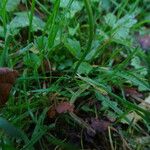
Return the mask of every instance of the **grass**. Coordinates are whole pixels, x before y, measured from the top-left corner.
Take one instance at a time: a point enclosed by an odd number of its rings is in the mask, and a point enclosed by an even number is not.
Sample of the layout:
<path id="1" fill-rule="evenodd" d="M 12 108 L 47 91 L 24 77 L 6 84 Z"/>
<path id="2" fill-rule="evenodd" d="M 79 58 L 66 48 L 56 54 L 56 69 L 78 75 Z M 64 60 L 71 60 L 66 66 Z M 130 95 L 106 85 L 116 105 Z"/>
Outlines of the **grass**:
<path id="1" fill-rule="evenodd" d="M 12 68 L 19 72 L 19 76 L 11 91 L 7 102 L 0 110 L 0 147 L 3 149 L 13 149 L 30 150 L 39 149 L 43 150 L 52 149 L 112 149 L 112 150 L 127 149 L 145 150 L 150 148 L 150 102 L 149 98 L 150 86 L 150 75 L 149 60 L 150 56 L 149 49 L 144 51 L 138 42 L 136 33 L 139 32 L 140 36 L 145 34 L 149 34 L 149 5 L 146 0 L 140 1 L 131 1 L 125 0 L 121 1 L 115 0 L 85 0 L 81 1 L 77 0 L 54 0 L 46 1 L 34 0 L 30 1 L 10 0 L 1 0 L 0 5 L 0 66 Z M 68 112 L 56 113 L 55 110 L 61 102 L 67 102 L 68 107 L 74 106 L 73 111 L 69 110 Z"/>
<path id="2" fill-rule="evenodd" d="M 94 36 L 94 21 L 93 14 L 90 1 L 86 0 L 84 0 L 84 2 L 87 12 L 89 20 L 89 38 L 87 46 L 87 48 L 88 49 L 84 50 L 84 52 L 79 61 L 74 70 L 75 74 L 77 73 L 78 68 L 80 65 L 85 59 L 85 58 L 90 51 L 91 49 L 92 43 Z"/>

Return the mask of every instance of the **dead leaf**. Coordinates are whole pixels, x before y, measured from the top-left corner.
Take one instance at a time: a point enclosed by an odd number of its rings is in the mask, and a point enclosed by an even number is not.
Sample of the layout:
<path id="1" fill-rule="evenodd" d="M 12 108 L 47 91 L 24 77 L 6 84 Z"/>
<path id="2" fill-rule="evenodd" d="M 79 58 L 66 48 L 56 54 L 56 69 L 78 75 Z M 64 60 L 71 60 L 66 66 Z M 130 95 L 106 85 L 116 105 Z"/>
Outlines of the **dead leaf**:
<path id="1" fill-rule="evenodd" d="M 139 92 L 138 91 L 136 88 L 131 88 L 133 87 L 129 88 L 125 88 L 124 92 L 125 90 L 125 94 L 128 98 L 128 96 L 134 97 L 135 96 L 140 98 L 144 97 L 142 96 L 144 95 Z"/>
<path id="2" fill-rule="evenodd" d="M 0 106 L 1 106 L 6 103 L 7 99 L 8 99 L 9 93 L 11 89 L 11 88 L 15 81 L 18 75 L 18 72 L 15 70 L 14 70 L 7 68 L 0 68 Z"/>
<path id="3" fill-rule="evenodd" d="M 139 143 L 144 146 L 145 145 L 150 143 L 150 136 L 148 135 L 146 136 L 141 136 L 136 138 L 136 141 L 139 145 Z M 149 147 L 150 149 L 150 144 Z"/>
<path id="4" fill-rule="evenodd" d="M 146 98 L 144 99 L 146 100 L 139 99 L 135 97 L 132 97 L 139 101 L 142 103 L 138 104 L 138 106 L 145 109 L 146 110 L 150 110 L 150 95 Z M 133 124 L 137 123 L 138 121 L 142 119 L 142 117 L 137 114 L 137 113 L 133 111 L 134 112 L 130 112 L 126 117 L 131 121 L 133 120 Z M 128 124 L 128 122 L 124 121 L 122 122 Z"/>
<path id="5" fill-rule="evenodd" d="M 73 105 L 68 102 L 60 102 L 56 107 L 56 109 L 57 113 L 61 113 L 72 112 L 74 111 L 74 105 Z"/>
<path id="6" fill-rule="evenodd" d="M 145 109 L 150 110 L 150 93 L 149 96 L 145 98 L 145 100 L 138 105 Z"/>
<path id="7" fill-rule="evenodd" d="M 140 44 L 142 49 L 147 50 L 149 50 L 150 48 L 150 35 L 143 35 L 145 36 L 140 36 L 138 37 L 138 41 Z"/>
<path id="8" fill-rule="evenodd" d="M 0 83 L 8 83 L 13 84 L 15 81 L 18 75 L 18 72 L 15 70 L 14 70 L 7 68 L 0 68 Z"/>
<path id="9" fill-rule="evenodd" d="M 95 133 L 101 133 L 107 130 L 107 129 L 110 124 L 110 122 L 108 121 L 101 120 L 97 118 L 91 118 L 90 122 L 92 123 L 90 125 L 91 127 L 92 128 L 95 130 Z M 92 133 L 94 132 L 90 132 L 92 131 L 87 130 L 87 134 L 92 137 L 96 136 L 95 135 L 95 134 Z"/>
<path id="10" fill-rule="evenodd" d="M 58 114 L 65 113 L 69 112 L 67 113 L 72 113 L 74 110 L 74 105 L 69 103 L 70 102 L 60 102 L 60 103 L 53 105 L 52 106 L 49 110 L 48 112 L 48 116 L 49 118 L 53 118 Z"/>
<path id="11" fill-rule="evenodd" d="M 55 108 L 54 105 L 48 110 L 48 117 L 50 118 L 54 118 L 56 116 L 56 112 L 57 113 Z"/>

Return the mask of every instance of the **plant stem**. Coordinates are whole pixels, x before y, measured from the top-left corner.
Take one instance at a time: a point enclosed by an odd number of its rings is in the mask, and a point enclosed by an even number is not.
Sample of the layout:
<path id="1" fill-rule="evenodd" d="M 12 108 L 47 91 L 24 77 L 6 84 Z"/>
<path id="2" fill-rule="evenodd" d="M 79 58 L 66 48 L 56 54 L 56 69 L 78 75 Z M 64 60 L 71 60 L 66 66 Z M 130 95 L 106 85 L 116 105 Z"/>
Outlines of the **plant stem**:
<path id="1" fill-rule="evenodd" d="M 29 18 L 29 30 L 28 39 L 30 43 L 32 30 L 32 25 L 34 13 L 35 5 L 35 0 L 32 0 L 31 7 L 31 12 Z"/>
<path id="2" fill-rule="evenodd" d="M 84 60 L 88 53 L 90 52 L 91 48 L 94 35 L 94 21 L 93 14 L 91 6 L 91 1 L 89 0 L 84 0 L 85 7 L 88 15 L 89 25 L 89 37 L 87 47 L 85 52 L 84 50 L 84 52 L 76 66 L 74 71 L 74 75 L 75 75 L 80 65 Z"/>
<path id="3" fill-rule="evenodd" d="M 4 48 L 1 54 L 0 59 L 0 66 L 7 66 L 8 62 L 8 43 L 7 28 L 7 15 L 6 8 L 7 0 L 3 0 L 1 6 L 2 4 L 1 14 L 2 15 L 0 15 L 2 20 L 4 32 L 5 42 Z"/>

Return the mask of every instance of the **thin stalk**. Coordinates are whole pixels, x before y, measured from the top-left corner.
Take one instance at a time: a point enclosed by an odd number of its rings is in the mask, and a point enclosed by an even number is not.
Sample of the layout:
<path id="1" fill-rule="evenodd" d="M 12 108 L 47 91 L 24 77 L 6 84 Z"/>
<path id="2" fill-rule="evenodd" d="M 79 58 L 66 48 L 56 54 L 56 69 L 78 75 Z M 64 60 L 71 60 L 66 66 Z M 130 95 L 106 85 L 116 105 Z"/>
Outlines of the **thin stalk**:
<path id="1" fill-rule="evenodd" d="M 119 19 L 121 16 L 123 12 L 123 10 L 125 10 L 126 5 L 127 7 L 128 1 L 129 0 L 124 0 L 126 1 L 123 1 L 118 11 L 117 18 Z"/>
<path id="2" fill-rule="evenodd" d="M 46 6 L 42 4 L 37 0 L 35 0 L 36 4 L 39 5 L 40 10 L 41 10 L 47 14 L 50 15 L 52 14 L 46 9 L 48 8 L 44 7 Z"/>
<path id="3" fill-rule="evenodd" d="M 145 24 L 149 24 L 150 22 L 150 20 L 144 20 L 134 25 L 131 29 L 135 29 L 134 30 L 140 27 Z"/>
<path id="4" fill-rule="evenodd" d="M 55 22 L 56 24 L 55 20 L 56 22 L 56 17 L 57 17 L 60 4 L 60 0 L 58 0 L 56 3 L 55 7 L 54 8 L 54 12 L 52 18 L 52 20 L 49 33 L 48 36 L 48 42 L 47 49 L 50 47 L 52 47 L 57 31 L 56 26 Z"/>
<path id="5" fill-rule="evenodd" d="M 7 63 L 8 59 L 8 44 L 7 46 L 8 42 L 9 38 L 8 39 L 7 32 L 7 15 L 6 8 L 7 0 L 3 0 L 2 3 L 2 7 L 1 14 L 4 31 L 5 43 L 5 45 L 3 51 L 0 57 L 0 66 L 7 66 L 8 62 Z"/>
<path id="6" fill-rule="evenodd" d="M 89 0 L 84 0 L 85 7 L 88 15 L 89 25 L 89 35 L 88 39 L 89 37 L 87 47 L 80 59 L 76 66 L 74 71 L 74 75 L 75 75 L 78 69 L 78 68 L 80 65 L 84 60 L 88 53 L 90 52 L 91 48 L 94 35 L 94 21 L 93 14 L 91 6 L 91 1 Z"/>
<path id="7" fill-rule="evenodd" d="M 43 31 L 42 39 L 45 39 L 44 38 L 45 34 L 46 35 L 47 30 L 49 31 L 48 34 L 48 39 L 44 49 L 44 50 L 46 53 L 48 49 L 52 47 L 56 34 L 57 31 L 56 26 L 56 22 L 55 22 L 57 17 L 60 4 L 60 0 L 57 0 L 55 3 L 53 11 L 53 13 L 49 16 Z M 45 40 L 43 40 L 41 40 L 43 41 Z M 44 43 L 43 44 L 44 46 Z"/>
<path id="8" fill-rule="evenodd" d="M 6 8 L 7 0 L 3 0 L 2 3 L 2 9 L 1 13 L 3 26 L 4 30 L 4 36 L 6 36 L 7 28 L 7 18 L 6 14 L 7 16 L 6 12 Z"/>
<path id="9" fill-rule="evenodd" d="M 29 31 L 28 38 L 29 42 L 30 42 L 32 30 L 32 25 L 34 12 L 35 6 L 35 0 L 32 0 L 31 7 L 31 12 L 29 18 Z"/>

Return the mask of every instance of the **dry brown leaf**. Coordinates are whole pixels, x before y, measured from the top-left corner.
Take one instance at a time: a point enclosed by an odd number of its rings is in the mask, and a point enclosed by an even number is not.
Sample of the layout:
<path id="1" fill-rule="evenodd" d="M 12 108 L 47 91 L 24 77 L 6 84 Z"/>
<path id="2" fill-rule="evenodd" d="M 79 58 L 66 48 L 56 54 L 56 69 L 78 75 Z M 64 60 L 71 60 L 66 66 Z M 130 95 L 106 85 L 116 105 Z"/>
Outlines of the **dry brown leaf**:
<path id="1" fill-rule="evenodd" d="M 61 102 L 55 105 L 51 105 L 53 106 L 49 109 L 48 113 L 48 117 L 50 118 L 54 118 L 57 114 L 66 113 L 68 113 L 66 112 L 70 113 L 74 111 L 74 105 L 69 103 L 70 102 Z"/>
<path id="2" fill-rule="evenodd" d="M 145 100 L 138 105 L 141 106 L 141 107 L 150 111 L 150 93 L 149 96 L 145 98 Z"/>
<path id="3" fill-rule="evenodd" d="M 55 108 L 54 105 L 49 109 L 48 114 L 49 119 L 50 118 L 54 118 L 56 116 L 56 112 L 57 113 Z"/>
<path id="4" fill-rule="evenodd" d="M 72 112 L 74 111 L 74 105 L 73 105 L 68 102 L 60 102 L 56 107 L 56 109 L 57 113 L 61 113 Z"/>
<path id="5" fill-rule="evenodd" d="M 15 81 L 18 75 L 18 72 L 15 70 L 14 70 L 7 68 L 0 68 L 0 106 L 1 106 L 6 103 L 9 95 L 9 93 L 11 89 L 11 88 Z"/>
<path id="6" fill-rule="evenodd" d="M 125 90 L 125 93 L 126 96 L 131 96 L 131 97 L 135 96 L 140 98 L 143 97 L 143 93 L 142 95 L 136 88 L 129 87 L 131 88 L 125 88 L 124 92 Z"/>
<path id="7" fill-rule="evenodd" d="M 139 103 L 138 106 L 146 110 L 150 110 L 150 94 L 149 96 L 144 99 L 146 100 L 139 99 L 138 97 L 132 96 L 133 98 L 139 101 L 140 101 L 140 105 Z M 142 117 L 137 114 L 137 113 L 133 111 L 134 112 L 130 112 L 126 117 L 131 121 L 133 120 L 133 124 L 137 123 L 138 121 L 142 119 Z M 123 123 L 127 123 L 128 125 L 128 122 L 124 121 L 123 122 Z"/>
<path id="8" fill-rule="evenodd" d="M 100 133 L 106 131 L 108 127 L 111 123 L 108 121 L 101 120 L 97 118 L 91 118 L 90 122 L 91 121 L 90 127 L 91 125 L 91 129 L 92 127 L 96 132 L 94 133 Z M 87 130 L 87 134 L 92 137 L 96 136 L 94 135 L 96 134 L 91 133 L 91 131 Z"/>

